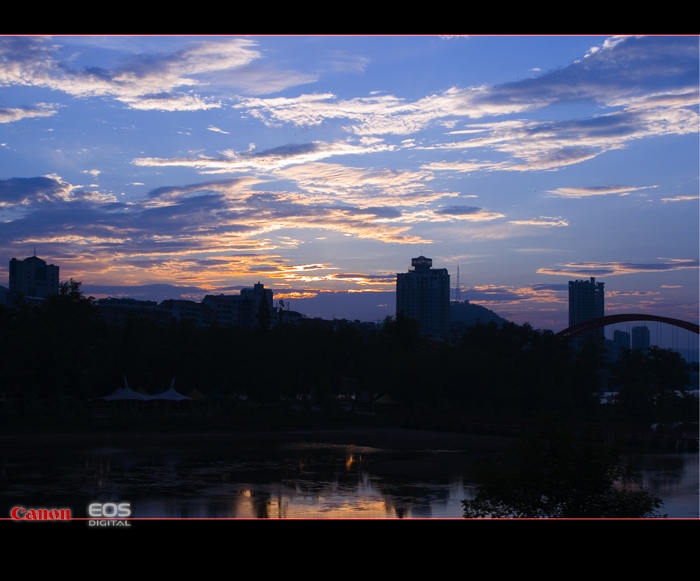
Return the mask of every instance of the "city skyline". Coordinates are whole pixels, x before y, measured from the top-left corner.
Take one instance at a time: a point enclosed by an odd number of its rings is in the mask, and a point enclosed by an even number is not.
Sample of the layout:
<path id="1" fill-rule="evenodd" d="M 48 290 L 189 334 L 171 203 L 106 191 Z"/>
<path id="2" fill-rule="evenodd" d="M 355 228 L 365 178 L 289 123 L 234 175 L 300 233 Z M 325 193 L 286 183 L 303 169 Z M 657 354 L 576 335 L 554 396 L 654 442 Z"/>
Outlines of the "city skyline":
<path id="1" fill-rule="evenodd" d="M 79 279 L 90 295 L 163 299 L 137 286 L 174 285 L 184 298 L 201 301 L 205 294 L 233 293 L 260 281 L 294 309 L 315 316 L 375 320 L 395 314 L 395 276 L 409 268 L 411 257 L 428 256 L 454 276 L 460 266 L 461 298 L 485 306 L 512 322 L 559 331 L 568 325 L 568 281 L 593 277 L 605 283 L 606 314 L 640 312 L 698 322 L 698 165 L 698 37 L 373 37 L 8 37 L 0 37 L 0 221 L 0 278 L 7 281 L 9 259 L 36 256 L 61 267 L 61 279 Z"/>

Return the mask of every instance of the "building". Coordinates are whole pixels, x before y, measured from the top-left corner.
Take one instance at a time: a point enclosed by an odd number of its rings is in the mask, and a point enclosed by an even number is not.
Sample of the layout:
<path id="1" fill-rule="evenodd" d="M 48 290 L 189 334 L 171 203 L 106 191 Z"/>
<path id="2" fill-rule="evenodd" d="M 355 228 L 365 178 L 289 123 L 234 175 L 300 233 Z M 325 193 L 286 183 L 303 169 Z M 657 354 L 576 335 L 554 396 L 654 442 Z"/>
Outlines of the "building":
<path id="1" fill-rule="evenodd" d="M 613 334 L 613 348 L 610 359 L 614 362 L 618 360 L 623 348 L 629 350 L 631 345 L 630 340 L 630 333 L 625 332 L 620 330 L 615 330 Z"/>
<path id="2" fill-rule="evenodd" d="M 596 283 L 595 278 L 591 277 L 589 281 L 581 280 L 569 281 L 569 327 L 586 321 L 604 316 L 604 283 L 600 282 Z M 585 335 L 574 343 L 578 345 L 585 341 L 585 337 L 595 336 L 599 336 L 601 341 L 604 341 L 604 334 L 603 327 Z"/>
<path id="3" fill-rule="evenodd" d="M 412 268 L 406 273 L 398 273 L 396 287 L 396 315 L 408 317 L 417 321 L 421 333 L 427 335 L 445 336 L 449 332 L 450 316 L 450 279 L 447 269 L 432 269 L 432 259 L 420 256 L 411 260 Z"/>
<path id="4" fill-rule="evenodd" d="M 124 326 L 130 318 L 135 317 L 140 318 L 157 323 L 167 323 L 170 319 L 170 313 L 164 309 L 159 307 L 157 301 L 141 300 L 130 298 L 108 298 L 102 298 L 97 301 L 97 306 L 107 324 Z"/>
<path id="5" fill-rule="evenodd" d="M 59 267 L 52 264 L 48 264 L 43 260 L 35 256 L 20 260 L 12 258 L 9 264 L 9 300 L 13 301 L 20 297 L 26 297 L 43 298 L 59 292 Z"/>
<path id="6" fill-rule="evenodd" d="M 238 295 L 206 295 L 202 302 L 214 315 L 215 321 L 224 326 L 235 326 L 247 328 L 256 328 L 261 325 L 265 327 L 265 321 L 260 321 L 260 314 L 270 312 L 267 318 L 267 327 L 272 322 L 274 310 L 273 305 L 273 293 L 271 289 L 265 289 L 264 285 L 258 282 L 251 288 L 243 288 Z"/>
<path id="7" fill-rule="evenodd" d="M 650 334 L 649 329 L 645 326 L 638 326 L 636 327 L 632 327 L 631 332 L 631 343 L 632 349 L 640 349 L 646 355 L 650 345 Z"/>
<path id="8" fill-rule="evenodd" d="M 205 304 L 183 299 L 166 299 L 159 304 L 159 308 L 169 313 L 174 320 L 181 321 L 189 320 L 196 326 L 201 327 L 205 327 L 212 323 L 215 318 L 214 313 Z"/>

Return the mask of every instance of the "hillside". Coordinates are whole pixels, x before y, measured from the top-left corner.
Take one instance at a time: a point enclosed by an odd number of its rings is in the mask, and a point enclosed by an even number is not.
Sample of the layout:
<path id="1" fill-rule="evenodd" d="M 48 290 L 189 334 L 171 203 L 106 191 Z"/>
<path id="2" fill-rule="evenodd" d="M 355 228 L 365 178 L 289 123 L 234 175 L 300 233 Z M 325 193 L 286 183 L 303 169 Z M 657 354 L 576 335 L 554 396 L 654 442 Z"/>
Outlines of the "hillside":
<path id="1" fill-rule="evenodd" d="M 479 323 L 487 324 L 492 321 L 500 325 L 508 321 L 492 311 L 479 305 L 473 304 L 466 300 L 464 301 L 450 301 L 450 307 L 451 327 L 461 327 L 470 326 Z"/>

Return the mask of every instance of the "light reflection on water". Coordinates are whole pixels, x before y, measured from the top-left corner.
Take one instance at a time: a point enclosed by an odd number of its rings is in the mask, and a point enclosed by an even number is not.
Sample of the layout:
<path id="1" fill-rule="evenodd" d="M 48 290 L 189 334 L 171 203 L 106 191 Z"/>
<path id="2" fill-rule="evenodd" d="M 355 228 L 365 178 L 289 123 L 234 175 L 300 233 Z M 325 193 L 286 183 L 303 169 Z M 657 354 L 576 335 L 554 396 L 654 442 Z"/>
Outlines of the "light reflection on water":
<path id="1" fill-rule="evenodd" d="M 379 467 L 393 461 L 409 462 L 421 453 L 329 444 L 290 443 L 271 448 L 251 446 L 232 450 L 231 446 L 183 447 L 81 447 L 68 450 L 27 453 L 20 448 L 2 451 L 0 479 L 0 511 L 5 516 L 16 503 L 37 506 L 63 506 L 71 508 L 75 517 L 84 516 L 89 502 L 131 501 L 134 518 L 332 518 L 336 519 L 437 518 L 462 518 L 462 499 L 474 497 L 475 486 L 464 479 L 464 473 L 438 478 L 384 475 Z M 698 518 L 698 454 L 646 454 L 641 456 L 642 484 L 666 502 L 662 512 L 677 518 Z M 449 454 L 453 452 L 433 450 L 432 454 Z"/>

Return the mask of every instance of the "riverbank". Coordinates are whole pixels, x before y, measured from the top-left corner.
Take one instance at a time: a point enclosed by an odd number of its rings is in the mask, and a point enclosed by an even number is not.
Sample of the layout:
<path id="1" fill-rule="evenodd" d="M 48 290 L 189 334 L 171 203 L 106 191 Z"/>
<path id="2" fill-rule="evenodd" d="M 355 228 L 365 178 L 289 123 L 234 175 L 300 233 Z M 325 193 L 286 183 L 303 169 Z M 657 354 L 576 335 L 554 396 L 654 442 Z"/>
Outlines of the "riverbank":
<path id="1" fill-rule="evenodd" d="M 138 448 L 142 451 L 206 447 L 214 445 L 221 447 L 265 449 L 283 447 L 285 443 L 304 444 L 317 447 L 343 446 L 347 455 L 357 455 L 376 450 L 406 452 L 406 458 L 394 455 L 389 459 L 374 464 L 375 472 L 387 477 L 442 478 L 456 472 L 469 473 L 477 460 L 486 456 L 502 453 L 510 447 L 513 440 L 507 437 L 462 434 L 392 427 L 343 427 L 335 429 L 302 429 L 271 431 L 197 432 L 154 433 L 150 432 L 70 433 L 50 433 L 0 434 L 0 447 L 7 449 L 20 447 L 28 449 L 40 448 L 44 451 L 90 446 L 99 447 Z"/>

